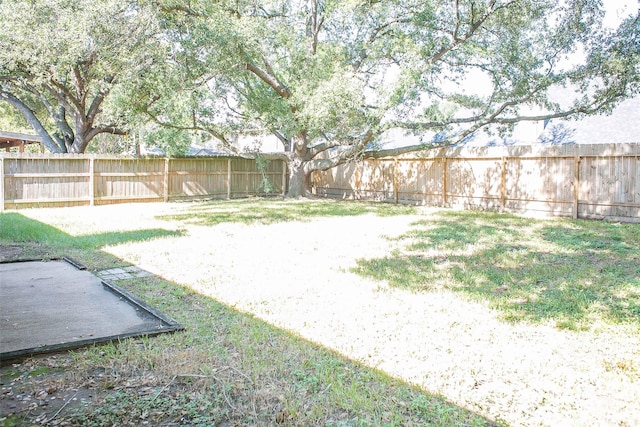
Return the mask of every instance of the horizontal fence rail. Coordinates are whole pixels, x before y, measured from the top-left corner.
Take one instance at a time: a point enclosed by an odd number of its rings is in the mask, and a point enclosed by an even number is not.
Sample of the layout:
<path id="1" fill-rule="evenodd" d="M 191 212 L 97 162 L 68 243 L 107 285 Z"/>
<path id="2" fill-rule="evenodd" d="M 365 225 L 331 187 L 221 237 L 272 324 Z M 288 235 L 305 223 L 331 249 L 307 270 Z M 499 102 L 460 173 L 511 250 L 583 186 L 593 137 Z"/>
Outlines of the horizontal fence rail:
<path id="1" fill-rule="evenodd" d="M 198 158 L 136 158 L 102 157 L 86 155 L 45 155 L 14 153 L 8 154 L 0 153 L 0 210 L 27 207 L 46 207 L 111 204 L 129 202 L 188 200 L 220 198 L 234 198 L 265 194 L 264 183 L 267 179 L 274 194 L 285 194 L 287 184 L 286 162 L 275 160 L 268 161 L 265 168 L 259 169 L 255 160 L 232 157 Z"/>
<path id="2" fill-rule="evenodd" d="M 549 216 L 640 221 L 640 144 L 613 144 L 608 145 L 582 145 L 539 147 L 493 147 L 431 150 L 425 157 L 406 157 L 364 160 L 313 174 L 314 191 L 317 195 L 338 198 L 365 199 L 436 206 L 519 212 L 538 213 Z"/>

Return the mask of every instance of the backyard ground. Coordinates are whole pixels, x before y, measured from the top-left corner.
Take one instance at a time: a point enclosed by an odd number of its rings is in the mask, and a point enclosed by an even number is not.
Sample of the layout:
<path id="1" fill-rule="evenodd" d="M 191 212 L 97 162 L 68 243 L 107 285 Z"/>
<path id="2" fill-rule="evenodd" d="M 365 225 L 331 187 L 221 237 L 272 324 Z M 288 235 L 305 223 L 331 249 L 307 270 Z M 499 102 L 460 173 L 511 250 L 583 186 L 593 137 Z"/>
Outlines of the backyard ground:
<path id="1" fill-rule="evenodd" d="M 26 419 L 45 425 L 147 424 L 152 425 L 484 425 L 640 425 L 640 225 L 522 218 L 508 215 L 325 201 L 250 201 L 129 205 L 28 210 L 1 214 L 0 242 L 5 259 L 71 255 L 94 271 L 135 264 L 155 277 L 117 281 L 188 327 L 185 333 L 108 345 L 64 355 L 35 358 L 3 368 L 0 415 L 6 425 Z M 7 227 L 13 224 L 35 231 L 12 234 Z"/>

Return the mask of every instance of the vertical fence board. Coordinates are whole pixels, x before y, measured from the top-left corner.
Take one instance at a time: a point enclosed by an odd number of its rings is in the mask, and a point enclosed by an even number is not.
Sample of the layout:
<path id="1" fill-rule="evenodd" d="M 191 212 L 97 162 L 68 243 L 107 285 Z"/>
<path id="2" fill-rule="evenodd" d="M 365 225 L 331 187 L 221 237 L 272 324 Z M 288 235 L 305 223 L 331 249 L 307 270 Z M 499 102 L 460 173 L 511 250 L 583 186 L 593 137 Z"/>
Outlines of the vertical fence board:
<path id="1" fill-rule="evenodd" d="M 228 198 L 229 188 L 228 182 L 229 166 L 229 159 L 225 158 L 181 158 L 179 159 L 172 159 L 171 163 L 169 193 L 169 200 L 185 199 L 220 198 Z"/>
<path id="2" fill-rule="evenodd" d="M 5 207 L 16 207 L 20 205 L 31 206 L 89 204 L 89 178 L 88 163 L 85 159 L 76 157 L 60 157 L 52 159 L 46 157 L 24 158 L 18 156 L 5 157 L 3 161 L 4 165 L 3 178 L 5 185 Z"/>
<path id="3" fill-rule="evenodd" d="M 170 190 L 169 191 L 170 179 L 170 162 L 171 162 L 169 158 L 166 158 L 164 164 L 163 187 L 163 200 L 164 202 L 168 202 L 169 198 L 169 194 Z"/>
<path id="4" fill-rule="evenodd" d="M 231 184 L 232 174 L 231 169 L 232 165 L 230 157 L 227 161 L 227 180 L 226 184 L 227 194 L 226 198 L 231 200 Z"/>
<path id="5" fill-rule="evenodd" d="M 95 204 L 107 204 L 124 202 L 153 201 L 164 201 L 164 175 L 165 159 L 158 159 L 105 158 L 96 160 L 94 168 L 95 168 L 96 195 Z"/>
<path id="6" fill-rule="evenodd" d="M 94 206 L 95 202 L 95 159 L 90 157 L 89 162 L 89 195 L 90 205 Z"/>

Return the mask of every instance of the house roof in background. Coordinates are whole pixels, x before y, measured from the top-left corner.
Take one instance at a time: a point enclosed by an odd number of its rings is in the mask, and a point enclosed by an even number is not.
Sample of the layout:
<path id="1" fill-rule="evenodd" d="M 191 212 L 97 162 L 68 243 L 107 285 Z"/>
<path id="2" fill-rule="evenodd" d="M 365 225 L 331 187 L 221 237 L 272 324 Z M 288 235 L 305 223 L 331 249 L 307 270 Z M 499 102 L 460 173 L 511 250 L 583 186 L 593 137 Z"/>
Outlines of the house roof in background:
<path id="1" fill-rule="evenodd" d="M 524 122 L 517 124 L 512 135 L 503 137 L 491 132 L 481 129 L 457 145 L 474 147 L 493 146 L 534 145 L 600 144 L 623 143 L 640 143 L 640 96 L 623 101 L 609 114 L 601 114 L 584 117 L 576 120 L 556 119 L 544 122 Z M 408 134 L 401 129 L 392 129 L 383 135 L 380 141 L 381 148 L 390 148 L 434 142 L 443 139 L 443 135 L 432 132 L 428 132 L 420 136 Z"/>
<path id="2" fill-rule="evenodd" d="M 556 136 L 564 137 L 565 141 L 560 140 L 555 143 L 597 144 L 602 143 L 640 143 L 640 96 L 624 101 L 616 107 L 610 115 L 595 115 L 586 117 L 579 120 L 551 120 L 540 137 L 541 142 L 549 141 L 553 142 Z"/>
<path id="3" fill-rule="evenodd" d="M 186 156 L 229 156 L 230 153 L 214 149 L 194 146 L 190 146 Z"/>
<path id="4" fill-rule="evenodd" d="M 635 97 L 622 102 L 609 114 L 600 114 L 588 116 L 578 119 L 555 119 L 537 123 L 525 122 L 517 124 L 512 136 L 502 137 L 489 135 L 483 131 L 477 132 L 461 145 L 478 146 L 501 146 L 542 144 L 549 145 L 589 144 L 634 143 L 640 142 L 640 97 Z"/>
<path id="5" fill-rule="evenodd" d="M 186 154 L 187 157 L 223 157 L 234 156 L 230 153 L 210 148 L 195 146 L 190 146 Z M 158 147 L 141 147 L 140 155 L 149 156 L 165 156 L 166 154 L 164 150 Z"/>

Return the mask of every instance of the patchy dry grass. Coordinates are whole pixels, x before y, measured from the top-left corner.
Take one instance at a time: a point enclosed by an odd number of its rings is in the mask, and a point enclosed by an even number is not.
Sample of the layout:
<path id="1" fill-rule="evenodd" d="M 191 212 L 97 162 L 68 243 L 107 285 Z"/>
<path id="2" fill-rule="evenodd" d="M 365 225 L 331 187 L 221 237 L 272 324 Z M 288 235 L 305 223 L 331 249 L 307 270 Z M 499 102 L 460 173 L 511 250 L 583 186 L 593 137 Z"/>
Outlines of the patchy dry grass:
<path id="1" fill-rule="evenodd" d="M 424 425 L 490 425 L 494 423 L 437 395 L 423 391 L 376 369 L 372 369 L 298 336 L 160 277 L 152 276 L 118 282 L 123 286 L 182 323 L 187 331 L 153 338 L 131 339 L 59 355 L 38 357 L 1 368 L 0 425 L 52 425 L 69 426 L 142 425 L 165 426 L 316 425 L 333 426 Z M 146 228 L 143 220 L 135 230 L 129 220 L 122 230 L 115 230 L 112 224 L 99 224 L 87 218 L 74 221 L 61 214 L 63 210 L 50 210 L 45 213 L 52 225 L 31 219 L 19 213 L 0 214 L 0 243 L 13 258 L 51 257 L 71 253 L 94 271 L 124 263 L 100 249 L 154 241 L 165 244 L 186 233 L 170 228 Z M 370 212 L 388 216 L 393 207 L 365 205 L 341 208 L 336 204 L 323 203 L 317 207 L 295 208 L 287 214 L 310 220 L 309 216 L 327 214 L 328 206 L 334 206 L 347 216 Z M 235 203 L 246 211 L 236 218 L 245 221 L 261 202 Z M 206 205 L 194 205 L 189 208 L 201 213 Z M 265 216 L 258 214 L 255 219 L 264 220 Z"/>
<path id="2" fill-rule="evenodd" d="M 304 200 L 254 199 L 240 201 L 218 201 L 192 205 L 181 213 L 164 215 L 158 215 L 158 219 L 184 222 L 184 223 L 210 226 L 223 223 L 266 224 L 293 221 L 308 221 L 318 217 L 342 217 L 363 215 L 368 213 L 380 216 L 390 216 L 416 213 L 416 207 L 401 205 L 362 203 L 352 203 L 328 199 L 317 200 L 312 203 Z"/>
<path id="3" fill-rule="evenodd" d="M 161 204 L 34 210 L 0 215 L 0 245 L 38 256 L 68 253 L 94 270 L 135 263 L 156 276 L 117 282 L 185 325 L 186 332 L 101 346 L 63 355 L 37 358 L 3 369 L 0 400 L 4 423 L 48 420 L 50 425 L 322 425 L 326 426 L 431 425 L 636 425 L 640 423 L 640 345 L 637 308 L 640 226 L 564 220 L 534 220 L 504 215 L 327 201 L 285 201 L 275 200 Z M 42 234 L 5 232 L 8 222 L 43 228 Z"/>

